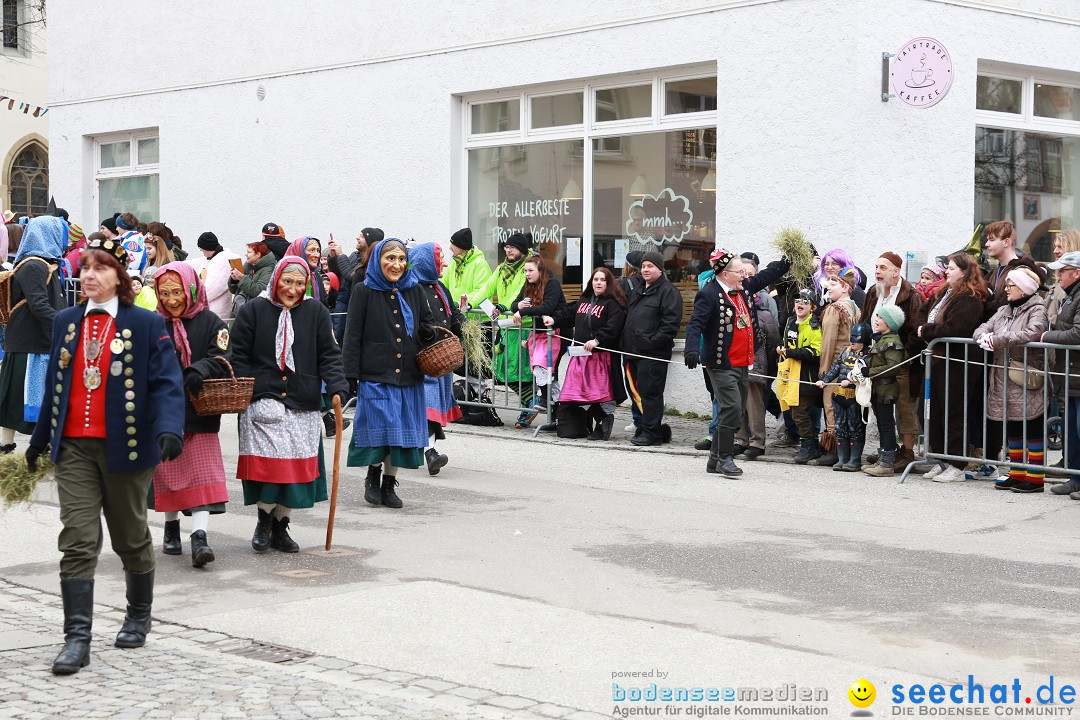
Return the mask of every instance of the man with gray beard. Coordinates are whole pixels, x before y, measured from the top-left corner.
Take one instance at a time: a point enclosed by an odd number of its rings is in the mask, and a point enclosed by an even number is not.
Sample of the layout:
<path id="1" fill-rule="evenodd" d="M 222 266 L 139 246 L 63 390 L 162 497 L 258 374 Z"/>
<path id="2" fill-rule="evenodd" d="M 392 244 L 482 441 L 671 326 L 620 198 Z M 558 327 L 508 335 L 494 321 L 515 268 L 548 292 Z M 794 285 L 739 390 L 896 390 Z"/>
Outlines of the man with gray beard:
<path id="1" fill-rule="evenodd" d="M 916 330 L 921 321 L 922 297 L 901 274 L 902 260 L 895 252 L 888 251 L 881 254 L 875 263 L 875 284 L 867 290 L 862 316 L 870 324 L 878 308 L 887 305 L 895 305 L 903 309 L 905 320 L 897 334 L 910 356 L 914 356 L 921 349 Z M 919 429 L 916 411 L 916 400 L 921 385 L 922 373 L 912 371 L 908 374 L 912 379 L 907 388 L 901 388 L 895 404 L 896 424 L 902 439 L 902 445 L 896 454 L 895 467 L 902 470 L 906 465 L 915 460 L 912 448 Z M 867 460 L 876 463 L 878 458 L 872 456 Z"/>

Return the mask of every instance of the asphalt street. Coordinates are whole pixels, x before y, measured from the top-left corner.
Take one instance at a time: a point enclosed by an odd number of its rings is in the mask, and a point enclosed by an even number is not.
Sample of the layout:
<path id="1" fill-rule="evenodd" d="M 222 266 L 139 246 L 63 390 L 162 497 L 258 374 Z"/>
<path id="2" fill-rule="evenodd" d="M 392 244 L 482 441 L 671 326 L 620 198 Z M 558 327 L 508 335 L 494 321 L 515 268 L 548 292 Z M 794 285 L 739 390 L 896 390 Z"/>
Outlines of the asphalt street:
<path id="1" fill-rule="evenodd" d="M 588 712 L 611 716 L 618 690 L 631 686 L 776 688 L 787 685 L 826 689 L 829 714 L 850 714 L 847 687 L 862 677 L 879 687 L 964 681 L 1044 683 L 1048 676 L 1080 682 L 1080 632 L 1077 533 L 1080 503 L 1056 496 L 995 492 L 987 481 L 940 485 L 917 477 L 905 482 L 780 463 L 744 462 L 741 479 L 706 474 L 706 454 L 686 447 L 700 427 L 681 424 L 673 446 L 640 450 L 629 447 L 620 423 L 610 443 L 567 442 L 506 427 L 485 431 L 454 426 L 441 446 L 451 462 L 438 476 L 407 469 L 399 475 L 404 510 L 368 506 L 363 499 L 363 469 L 344 468 L 332 552 L 323 551 L 328 504 L 294 514 L 292 531 L 303 552 L 256 554 L 249 545 L 256 512 L 242 503 L 239 481 L 232 481 L 229 513 L 212 518 L 209 537 L 218 559 L 205 569 L 192 569 L 189 557 L 158 556 L 155 615 L 161 622 L 217 641 L 247 638 L 308 654 L 337 668 L 364 667 L 391 674 L 385 688 L 369 684 L 367 707 L 379 709 L 378 696 L 422 680 L 439 687 L 421 700 L 439 711 L 523 717 L 588 717 Z M 0 579 L 42 602 L 36 643 L 12 643 L 10 634 L 27 631 L 8 620 L 8 646 L 0 645 L 0 668 L 19 668 L 47 688 L 63 687 L 46 668 L 61 639 L 57 570 L 58 514 L 54 486 L 44 484 L 34 505 L 3 512 Z M 123 573 L 107 544 L 97 576 L 97 603 L 123 607 Z M 229 476 L 235 468 L 235 428 L 229 421 L 221 434 Z M 168 635 L 154 633 L 146 651 L 165 652 Z M 102 654 L 114 620 L 95 625 Z M 152 531 L 159 544 L 163 517 L 151 514 Z M 469 689 L 451 697 L 442 686 Z M 186 553 L 189 520 L 181 520 Z M 0 697 L 0 715 L 13 713 Z M 288 676 L 291 664 L 274 666 Z"/>

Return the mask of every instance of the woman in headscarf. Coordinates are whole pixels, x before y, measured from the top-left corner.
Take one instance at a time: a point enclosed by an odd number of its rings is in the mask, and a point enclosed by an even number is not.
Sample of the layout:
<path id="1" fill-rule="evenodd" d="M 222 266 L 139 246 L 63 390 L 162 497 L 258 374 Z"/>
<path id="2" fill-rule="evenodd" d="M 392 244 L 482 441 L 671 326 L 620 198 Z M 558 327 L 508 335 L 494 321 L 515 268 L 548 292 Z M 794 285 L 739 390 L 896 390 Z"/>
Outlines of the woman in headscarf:
<path id="1" fill-rule="evenodd" d="M 182 555 L 178 513 L 192 517 L 191 552 L 193 567 L 202 567 L 216 558 L 206 539 L 210 514 L 224 514 L 228 495 L 223 460 L 218 438 L 221 415 L 198 416 L 190 400 L 185 399 L 184 441 L 185 450 L 177 460 L 161 463 L 155 470 L 148 505 L 152 510 L 165 513 L 163 553 L 171 555 Z M 224 363 L 214 358 L 226 355 L 230 334 L 224 322 L 208 308 L 205 287 L 191 266 L 183 262 L 170 262 L 159 268 L 152 280 L 157 299 L 157 313 L 163 317 L 174 345 L 187 390 L 194 394 L 198 393 L 205 379 L 228 376 Z"/>
<path id="2" fill-rule="evenodd" d="M 305 292 L 311 276 L 307 260 L 286 254 L 277 264 L 264 294 L 242 306 L 231 329 L 230 358 L 237 376 L 255 377 L 252 404 L 239 418 L 239 451 L 237 477 L 243 481 L 244 505 L 258 504 L 258 520 L 251 544 L 259 553 L 270 547 L 286 552 L 299 552 L 299 546 L 289 535 L 290 512 L 327 499 L 320 428 L 321 384 L 325 381 L 327 392 L 347 400 L 348 385 L 342 372 L 340 351 L 332 333 L 329 311 L 318 302 L 307 302 Z"/>
<path id="3" fill-rule="evenodd" d="M 32 434 L 40 411 L 40 403 L 45 394 L 46 373 L 53 321 L 57 312 L 65 307 L 63 287 L 59 265 L 68 242 L 68 226 L 60 217 L 42 216 L 30 220 L 23 235 L 15 259 L 15 268 L 10 287 L 10 305 L 13 309 L 4 338 L 4 361 L 0 365 L 0 453 L 9 453 L 15 450 L 14 433 Z"/>
<path id="4" fill-rule="evenodd" d="M 463 318 L 457 305 L 439 277 L 445 266 L 440 245 L 436 243 L 426 243 L 412 248 L 408 251 L 408 257 L 424 295 L 424 300 L 434 317 L 434 324 L 447 329 L 460 338 Z M 453 394 L 453 373 L 440 378 L 424 377 L 424 384 L 427 412 L 428 446 L 424 454 L 430 476 L 435 475 L 448 463 L 448 457 L 435 449 L 435 441 L 446 439 L 442 428 L 462 417 L 462 412 Z"/>
<path id="5" fill-rule="evenodd" d="M 401 240 L 390 238 L 379 242 L 369 256 L 364 282 L 353 287 L 342 350 L 346 377 L 357 382 L 357 409 L 352 442 L 349 449 L 348 465 L 352 467 L 368 466 L 364 498 L 373 505 L 401 508 L 403 504 L 395 492 L 398 468 L 416 468 L 424 463 L 423 451 L 428 437 L 426 423 L 424 377 L 415 360 L 422 342 L 430 341 L 435 333 L 431 326 L 435 320 L 415 273 L 408 265 L 406 249 Z"/>
<path id="6" fill-rule="evenodd" d="M 322 285 L 322 272 L 320 268 L 321 252 L 321 243 L 317 238 L 306 236 L 293 240 L 286 254 L 306 259 L 311 275 L 311 280 L 306 294 L 321 302 L 324 295 Z"/>

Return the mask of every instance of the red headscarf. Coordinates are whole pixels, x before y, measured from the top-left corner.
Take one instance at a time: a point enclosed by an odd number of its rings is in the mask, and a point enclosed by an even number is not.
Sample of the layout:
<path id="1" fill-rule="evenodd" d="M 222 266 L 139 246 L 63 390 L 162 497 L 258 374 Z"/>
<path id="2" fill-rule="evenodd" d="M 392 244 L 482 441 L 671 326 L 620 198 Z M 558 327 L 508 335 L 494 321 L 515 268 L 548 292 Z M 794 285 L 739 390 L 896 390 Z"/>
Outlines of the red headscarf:
<path id="1" fill-rule="evenodd" d="M 184 290 L 185 308 L 179 317 L 174 317 L 164 307 L 159 297 L 156 312 L 172 324 L 175 343 L 180 355 L 181 366 L 185 368 L 191 364 L 191 350 L 183 320 L 191 318 L 208 307 L 207 295 L 205 286 L 192 266 L 184 262 L 177 261 L 168 263 L 157 270 L 153 278 L 155 292 L 160 296 L 159 286 L 168 272 L 179 276 L 181 286 Z"/>

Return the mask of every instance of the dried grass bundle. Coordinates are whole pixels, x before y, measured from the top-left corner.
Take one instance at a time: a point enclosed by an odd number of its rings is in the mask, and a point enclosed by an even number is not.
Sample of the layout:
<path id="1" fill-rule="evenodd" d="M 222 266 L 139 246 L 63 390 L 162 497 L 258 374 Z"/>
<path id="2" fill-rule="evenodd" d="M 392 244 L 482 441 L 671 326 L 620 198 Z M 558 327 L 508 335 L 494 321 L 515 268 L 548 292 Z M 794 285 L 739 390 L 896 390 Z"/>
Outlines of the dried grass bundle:
<path id="1" fill-rule="evenodd" d="M 462 325 L 461 341 L 469 370 L 469 374 L 475 377 L 492 377 L 494 368 L 492 357 L 485 349 L 483 328 L 480 323 L 470 317 L 466 317 Z"/>
<path id="2" fill-rule="evenodd" d="M 813 252 L 809 243 L 805 238 L 802 232 L 793 228 L 782 228 L 773 242 L 782 255 L 787 258 L 790 264 L 790 273 L 796 283 L 800 288 L 807 287 L 807 283 L 812 281 L 812 276 L 816 269 L 813 262 Z"/>
<path id="3" fill-rule="evenodd" d="M 46 454 L 38 458 L 38 468 L 36 472 L 31 471 L 28 466 L 24 454 L 13 452 L 0 456 L 0 494 L 5 508 L 20 503 L 29 503 L 32 499 L 39 481 L 53 473 L 54 465 Z"/>

